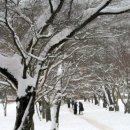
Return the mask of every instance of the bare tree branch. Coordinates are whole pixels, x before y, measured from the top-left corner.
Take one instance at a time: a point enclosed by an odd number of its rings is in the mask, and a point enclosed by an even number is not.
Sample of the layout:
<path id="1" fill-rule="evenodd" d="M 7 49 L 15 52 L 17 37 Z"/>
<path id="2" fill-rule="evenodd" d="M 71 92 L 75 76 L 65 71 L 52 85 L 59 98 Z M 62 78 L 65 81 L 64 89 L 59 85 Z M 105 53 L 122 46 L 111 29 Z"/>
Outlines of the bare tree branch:
<path id="1" fill-rule="evenodd" d="M 53 1 L 49 0 L 50 10 L 51 14 L 52 13 L 54 12 L 52 2 Z"/>

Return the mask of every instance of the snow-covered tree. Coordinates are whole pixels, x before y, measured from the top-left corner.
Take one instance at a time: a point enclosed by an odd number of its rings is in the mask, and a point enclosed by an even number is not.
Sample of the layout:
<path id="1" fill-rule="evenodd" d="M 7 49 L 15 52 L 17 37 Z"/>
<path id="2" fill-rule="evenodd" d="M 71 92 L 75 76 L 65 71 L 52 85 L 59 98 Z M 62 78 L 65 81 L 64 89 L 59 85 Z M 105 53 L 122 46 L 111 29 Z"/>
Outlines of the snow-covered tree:
<path id="1" fill-rule="evenodd" d="M 88 26 L 93 20 L 99 16 L 112 14 L 116 14 L 123 13 L 130 10 L 130 5 L 129 7 L 130 0 L 116 1 L 111 0 L 87 1 L 83 2 L 70 0 L 47 0 L 43 1 L 39 0 L 25 1 L 6 0 L 2 1 L 0 6 L 2 7 L 0 11 L 1 18 L 0 19 L 0 27 L 4 31 L 1 36 L 1 43 L 6 43 L 6 45 L 10 45 L 8 47 L 4 45 L 4 48 L 1 48 L 0 59 L 0 71 L 1 75 L 8 79 L 13 87 L 17 92 L 17 112 L 15 126 L 14 130 L 28 130 L 32 129 L 34 109 L 34 105 L 36 97 L 36 93 L 40 86 L 39 83 L 41 79 L 41 76 L 45 77 L 47 75 L 44 75 L 48 65 L 49 60 L 51 60 L 51 57 L 55 56 L 58 49 L 62 47 L 63 44 L 67 44 L 73 36 L 86 26 Z M 8 50 L 5 53 L 5 48 Z M 40 6 L 38 9 L 36 5 Z"/>

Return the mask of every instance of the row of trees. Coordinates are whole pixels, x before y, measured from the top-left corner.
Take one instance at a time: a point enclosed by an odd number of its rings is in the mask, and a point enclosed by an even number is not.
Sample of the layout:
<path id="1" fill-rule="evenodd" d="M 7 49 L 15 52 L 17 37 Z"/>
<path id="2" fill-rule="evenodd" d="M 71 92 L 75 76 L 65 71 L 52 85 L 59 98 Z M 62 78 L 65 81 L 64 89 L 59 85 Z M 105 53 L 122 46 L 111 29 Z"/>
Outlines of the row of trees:
<path id="1" fill-rule="evenodd" d="M 119 109 L 118 102 L 119 97 L 124 105 L 124 110 L 125 114 L 126 112 L 130 113 L 129 108 L 129 81 L 129 70 L 130 66 L 129 65 L 130 61 L 128 57 L 129 57 L 129 43 L 126 45 L 121 44 L 119 47 L 119 44 L 120 40 L 118 43 L 113 43 L 111 47 L 111 45 L 104 46 L 100 44 L 100 45 L 89 46 L 90 48 L 87 47 L 89 54 L 87 56 L 85 55 L 84 59 L 80 59 L 80 62 L 82 66 L 79 67 L 80 71 L 78 72 L 81 72 L 77 75 L 77 79 L 72 80 L 74 81 L 76 85 L 75 94 L 77 90 L 79 94 L 82 97 L 88 98 L 89 99 L 87 100 L 95 98 L 95 103 L 98 104 L 98 99 L 102 99 L 104 103 L 104 107 L 108 106 L 107 105 L 111 108 L 115 108 L 116 112 Z M 88 62 L 84 62 L 89 59 L 86 58 L 90 58 Z M 96 52 L 95 50 L 96 47 Z M 79 54 L 80 55 L 81 51 Z"/>
<path id="2" fill-rule="evenodd" d="M 93 22 L 96 18 L 105 17 L 102 15 L 118 14 L 126 12 L 130 10 L 129 1 L 124 1 L 128 4 L 124 4 L 122 1 L 104 0 L 83 1 L 71 0 L 30 0 L 32 1 L 26 0 L 24 2 L 21 0 L 1 0 L 0 3 L 0 31 L 0 73 L 2 82 L 8 82 L 8 86 L 10 86 L 13 90 L 17 92 L 17 100 L 16 98 L 17 105 L 16 112 L 17 110 L 15 126 L 13 130 L 33 130 L 34 128 L 33 116 L 34 112 L 34 106 L 39 102 L 40 106 L 46 104 L 46 108 L 48 120 L 50 120 L 50 111 L 49 107 L 51 106 L 53 111 L 53 115 L 51 116 L 52 124 L 51 130 L 58 130 L 58 122 L 59 112 L 61 103 L 61 99 L 71 90 L 75 91 L 76 88 L 81 88 L 82 84 L 73 88 L 75 82 L 77 78 L 84 79 L 88 77 L 88 83 L 92 81 L 89 77 L 93 76 L 87 67 L 87 75 L 83 73 L 81 62 L 88 63 L 87 66 L 92 64 L 92 58 L 97 52 L 98 45 L 91 56 L 91 48 L 96 42 L 88 44 L 87 32 L 93 27 Z M 99 74 L 95 73 L 98 78 L 99 76 L 103 84 L 106 76 L 110 79 L 110 77 L 105 74 L 105 76 L 100 73 L 105 70 L 103 69 L 99 69 L 101 70 Z M 94 72 L 98 71 L 99 66 L 97 65 L 95 68 L 91 69 Z M 105 68 L 106 73 L 109 70 L 107 66 Z M 91 90 L 91 88 L 86 86 L 86 90 Z M 73 58 L 77 55 L 77 58 Z M 86 51 L 83 50 L 86 48 Z"/>

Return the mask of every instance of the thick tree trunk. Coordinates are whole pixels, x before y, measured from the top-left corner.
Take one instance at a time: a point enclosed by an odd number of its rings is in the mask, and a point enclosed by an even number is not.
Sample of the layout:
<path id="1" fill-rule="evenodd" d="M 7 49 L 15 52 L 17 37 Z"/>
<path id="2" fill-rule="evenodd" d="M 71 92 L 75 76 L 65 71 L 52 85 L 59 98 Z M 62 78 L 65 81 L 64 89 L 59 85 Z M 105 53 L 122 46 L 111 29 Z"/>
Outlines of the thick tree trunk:
<path id="1" fill-rule="evenodd" d="M 127 104 L 128 103 L 124 104 L 124 113 L 127 113 L 128 112 L 128 108 Z"/>
<path id="2" fill-rule="evenodd" d="M 3 99 L 2 100 L 4 112 L 4 116 L 7 116 L 7 92 L 5 90 L 5 94 Z"/>
<path id="3" fill-rule="evenodd" d="M 97 105 L 99 103 L 97 98 L 95 94 L 94 95 L 95 105 Z"/>
<path id="4" fill-rule="evenodd" d="M 93 104 L 93 98 L 91 98 L 92 102 Z"/>
<path id="5" fill-rule="evenodd" d="M 56 123 L 60 124 L 59 123 L 59 115 L 61 103 L 61 100 L 58 104 L 56 115 Z"/>
<path id="6" fill-rule="evenodd" d="M 68 97 L 67 102 L 68 108 L 70 108 L 70 99 Z"/>
<path id="7" fill-rule="evenodd" d="M 30 130 L 32 128 L 33 122 L 34 107 L 35 97 L 36 93 L 35 95 L 35 91 L 33 92 L 28 92 L 26 96 L 25 97 L 17 98 L 16 102 L 17 101 L 16 117 L 15 127 L 14 130 Z"/>
<path id="8" fill-rule="evenodd" d="M 51 113 L 50 104 L 46 102 L 46 122 L 51 121 Z"/>
<path id="9" fill-rule="evenodd" d="M 107 108 L 107 104 L 108 106 L 107 101 L 104 93 L 103 98 L 103 108 Z"/>
<path id="10" fill-rule="evenodd" d="M 45 119 L 45 101 L 46 100 L 42 99 L 42 104 L 41 102 L 42 108 L 42 118 Z"/>
<path id="11" fill-rule="evenodd" d="M 116 93 L 115 88 L 113 88 L 112 91 L 113 102 L 114 104 L 115 112 L 118 111 L 119 111 L 118 99 L 118 95 L 115 96 L 115 91 Z"/>
<path id="12" fill-rule="evenodd" d="M 127 108 L 129 114 L 130 112 L 130 92 L 128 95 Z"/>
<path id="13" fill-rule="evenodd" d="M 109 111 L 114 111 L 114 104 L 112 100 L 111 94 L 109 89 L 104 86 L 102 86 L 106 100 L 107 100 L 107 103 L 109 107 Z"/>
<path id="14" fill-rule="evenodd" d="M 58 130 L 59 124 L 59 115 L 61 103 L 61 101 L 56 104 L 54 104 L 53 109 L 52 123 L 51 130 Z"/>
<path id="15" fill-rule="evenodd" d="M 107 89 L 106 92 L 107 90 L 108 99 L 110 104 L 109 109 L 109 111 L 114 111 L 114 103 L 113 103 L 110 91 Z"/>
<path id="16" fill-rule="evenodd" d="M 4 116 L 7 116 L 7 95 L 6 95 L 4 107 Z"/>
<path id="17" fill-rule="evenodd" d="M 32 120 L 32 123 L 31 130 L 35 130 L 34 124 L 34 120 Z"/>

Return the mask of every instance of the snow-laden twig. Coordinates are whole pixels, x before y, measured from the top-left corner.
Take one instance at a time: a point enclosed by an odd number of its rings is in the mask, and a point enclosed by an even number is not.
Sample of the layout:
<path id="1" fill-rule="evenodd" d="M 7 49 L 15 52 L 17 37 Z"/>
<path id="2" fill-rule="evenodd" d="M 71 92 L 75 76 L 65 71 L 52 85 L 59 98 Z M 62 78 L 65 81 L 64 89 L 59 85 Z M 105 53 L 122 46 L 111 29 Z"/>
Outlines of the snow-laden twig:
<path id="1" fill-rule="evenodd" d="M 33 25 L 33 23 L 30 18 L 26 16 L 18 6 L 14 8 L 11 8 L 9 9 L 15 12 L 28 23 L 28 24 Z"/>
<path id="2" fill-rule="evenodd" d="M 16 91 L 16 87 L 6 76 L 1 73 L 0 74 L 5 81 L 7 81 L 7 82 L 12 89 Z"/>
<path id="3" fill-rule="evenodd" d="M 77 47 L 77 48 L 73 50 L 70 54 L 64 56 L 64 58 L 63 58 L 59 61 L 51 66 L 49 69 L 48 74 L 49 74 L 51 70 L 58 66 L 60 64 L 66 59 L 68 58 L 73 54 L 75 54 L 73 53 L 79 49 L 79 47 Z"/>
<path id="4" fill-rule="evenodd" d="M 39 57 L 34 55 L 35 54 L 27 53 L 26 54 L 31 57 L 40 61 L 44 61 L 46 58 Z"/>
<path id="5" fill-rule="evenodd" d="M 0 84 L 3 85 L 10 86 L 10 84 L 4 81 L 0 81 Z"/>
<path id="6" fill-rule="evenodd" d="M 51 88 L 47 90 L 43 90 L 41 91 L 37 94 L 38 96 L 35 101 L 35 103 L 36 103 L 46 95 L 55 89 L 54 88 L 53 86 L 52 88 Z M 47 87 L 48 87 L 48 86 L 47 85 Z"/>
<path id="7" fill-rule="evenodd" d="M 109 6 L 104 9 L 99 13 L 102 14 L 120 14 L 125 12 L 130 11 L 130 1 L 127 5 L 123 6 L 119 5 L 119 7 L 117 4 L 117 7 L 115 6 L 112 7 L 111 5 L 111 7 Z"/>
<path id="8" fill-rule="evenodd" d="M 69 77 L 64 88 L 63 89 L 61 93 L 62 93 L 62 96 L 64 94 L 66 90 L 69 86 L 68 86 L 71 79 L 71 77 Z"/>
<path id="9" fill-rule="evenodd" d="M 52 34 L 52 32 L 49 32 L 49 33 L 45 35 L 46 34 L 39 35 L 41 34 L 37 34 L 37 38 L 39 39 L 43 38 L 47 38 L 51 36 Z"/>

